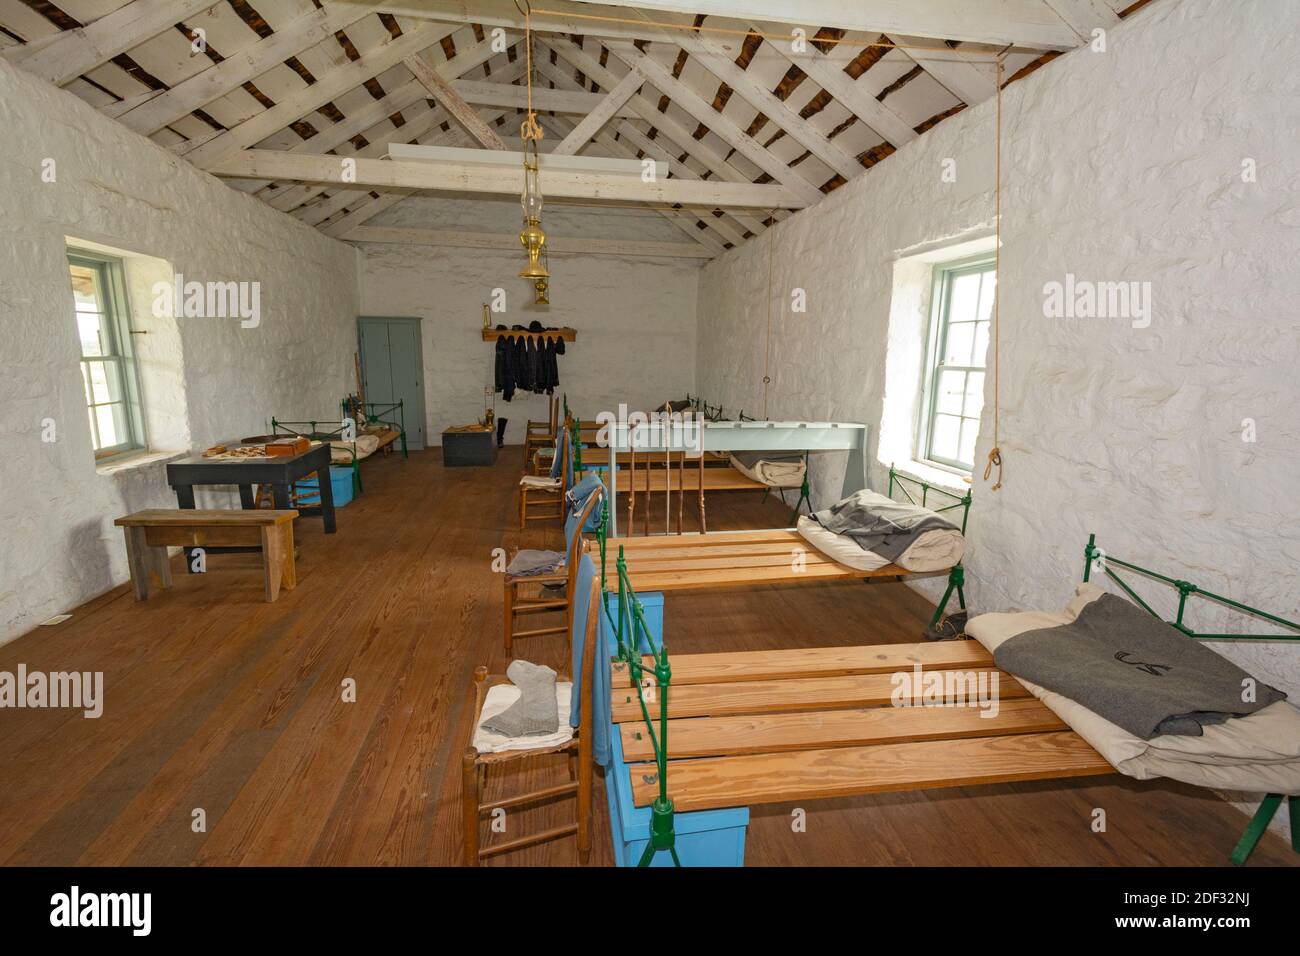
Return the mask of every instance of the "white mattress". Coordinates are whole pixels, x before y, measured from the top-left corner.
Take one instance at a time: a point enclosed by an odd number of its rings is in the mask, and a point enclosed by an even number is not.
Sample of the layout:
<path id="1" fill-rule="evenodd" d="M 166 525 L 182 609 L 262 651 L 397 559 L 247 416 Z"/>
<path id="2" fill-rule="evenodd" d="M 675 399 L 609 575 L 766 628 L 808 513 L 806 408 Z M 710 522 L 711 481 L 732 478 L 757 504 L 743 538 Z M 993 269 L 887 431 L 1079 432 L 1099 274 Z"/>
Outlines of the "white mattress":
<path id="1" fill-rule="evenodd" d="M 366 434 L 358 434 L 355 442 L 339 441 L 331 441 L 331 459 L 333 464 L 352 464 L 355 444 L 355 455 L 358 460 L 365 459 L 377 450 L 379 443 L 378 437 Z"/>
<path id="2" fill-rule="evenodd" d="M 906 570 L 914 572 L 928 572 L 948 570 L 959 562 L 964 552 L 964 538 L 958 530 L 935 529 L 921 534 L 899 557 L 895 563 Z M 851 538 L 828 531 L 811 517 L 800 516 L 796 531 L 819 551 L 841 564 L 861 571 L 873 571 L 890 564 L 887 559 L 873 552 L 865 550 Z"/>
<path id="3" fill-rule="evenodd" d="M 1069 698 L 1022 679 L 1021 683 L 1100 753 L 1121 773 L 1137 779 L 1167 778 L 1214 789 L 1291 794 L 1300 794 L 1300 710 L 1284 700 L 1252 714 L 1205 727 L 1203 736 L 1162 735 L 1144 741 Z M 1062 612 L 1038 611 L 982 614 L 968 620 L 964 632 L 992 652 L 1005 640 L 1029 630 L 1072 623 L 1085 605 L 1105 592 L 1097 584 L 1079 584 L 1075 596 Z"/>
<path id="4" fill-rule="evenodd" d="M 746 467 L 743 462 L 734 455 L 730 455 L 730 465 L 746 477 L 768 486 L 782 488 L 800 488 L 805 474 L 806 464 L 802 457 L 798 462 L 758 460 L 752 468 Z"/>

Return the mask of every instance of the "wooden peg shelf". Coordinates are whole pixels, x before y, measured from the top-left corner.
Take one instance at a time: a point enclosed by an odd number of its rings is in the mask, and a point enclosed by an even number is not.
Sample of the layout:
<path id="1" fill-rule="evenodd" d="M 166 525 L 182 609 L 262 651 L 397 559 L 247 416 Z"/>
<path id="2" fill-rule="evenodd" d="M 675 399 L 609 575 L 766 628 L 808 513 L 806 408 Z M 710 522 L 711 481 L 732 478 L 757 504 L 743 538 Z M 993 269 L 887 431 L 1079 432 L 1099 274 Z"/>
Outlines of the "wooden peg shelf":
<path id="1" fill-rule="evenodd" d="M 538 332 L 523 330 L 516 330 L 491 328 L 482 330 L 482 340 L 494 342 L 502 338 L 521 338 L 539 340 L 554 339 L 558 338 L 568 342 L 576 341 L 577 332 L 574 328 L 564 327 Z"/>

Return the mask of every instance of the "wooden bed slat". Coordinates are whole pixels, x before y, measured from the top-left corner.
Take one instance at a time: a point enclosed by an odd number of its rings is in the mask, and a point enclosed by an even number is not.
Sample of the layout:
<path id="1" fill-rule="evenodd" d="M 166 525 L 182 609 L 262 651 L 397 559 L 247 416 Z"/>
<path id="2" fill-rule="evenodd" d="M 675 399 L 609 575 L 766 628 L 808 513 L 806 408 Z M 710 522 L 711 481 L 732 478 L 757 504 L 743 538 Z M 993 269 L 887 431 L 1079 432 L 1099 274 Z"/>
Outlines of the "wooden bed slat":
<path id="1" fill-rule="evenodd" d="M 893 674 L 867 674 L 846 676 L 688 685 L 670 688 L 669 714 L 674 718 L 860 708 L 891 705 L 894 688 Z M 631 687 L 612 692 L 611 710 L 613 722 L 642 721 L 641 707 L 636 694 Z M 966 675 L 987 671 L 998 675 L 999 700 L 1029 697 L 1029 692 L 1010 675 L 988 667 L 976 667 L 961 670 Z M 657 718 L 660 704 L 657 698 L 646 706 L 652 718 Z M 934 668 L 926 672 L 949 673 L 947 669 Z"/>
<path id="2" fill-rule="evenodd" d="M 918 662 L 926 669 L 953 669 L 967 667 L 991 668 L 994 660 L 978 641 L 966 640 L 763 651 L 670 655 L 673 688 L 694 684 L 885 673 L 911 669 Z M 631 686 L 627 668 L 616 661 L 612 666 L 612 686 L 617 689 Z M 652 660 L 646 656 L 642 663 L 651 668 Z"/>
<path id="3" fill-rule="evenodd" d="M 1114 772 L 1108 763 L 1076 733 L 1054 732 L 935 741 L 672 761 L 668 770 L 668 788 L 678 812 L 859 795 L 873 793 L 1095 775 Z M 635 806 L 647 806 L 658 794 L 653 763 L 629 766 Z"/>
<path id="4" fill-rule="evenodd" d="M 608 539 L 606 551 L 606 587 L 612 591 L 617 589 L 617 563 L 609 557 L 623 551 L 633 589 L 643 592 L 803 583 L 816 580 L 858 580 L 904 576 L 912 573 L 892 563 L 871 571 L 857 570 L 837 562 L 816 549 L 793 529 L 773 529 L 762 531 L 711 533 Z M 596 544 L 587 545 L 594 557 L 599 554 Z"/>
<path id="5" fill-rule="evenodd" d="M 989 717 L 977 707 L 886 707 L 852 710 L 675 719 L 670 721 L 668 734 L 670 759 L 691 758 L 889 744 L 910 741 L 939 740 L 1069 730 L 1068 726 L 1038 699 L 1001 700 L 996 715 Z M 642 725 L 630 722 L 619 725 L 624 757 L 629 762 L 654 760 L 653 746 Z"/>

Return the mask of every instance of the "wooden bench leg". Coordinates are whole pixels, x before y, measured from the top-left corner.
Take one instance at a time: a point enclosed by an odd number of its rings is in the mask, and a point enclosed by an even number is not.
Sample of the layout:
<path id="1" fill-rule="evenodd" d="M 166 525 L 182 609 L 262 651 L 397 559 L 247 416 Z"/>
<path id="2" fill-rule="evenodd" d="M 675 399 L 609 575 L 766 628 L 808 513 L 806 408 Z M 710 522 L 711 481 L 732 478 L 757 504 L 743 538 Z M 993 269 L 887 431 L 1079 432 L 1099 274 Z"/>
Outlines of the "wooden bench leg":
<path id="1" fill-rule="evenodd" d="M 170 589 L 173 585 L 169 553 L 167 546 L 150 548 L 150 559 L 154 573 L 156 573 L 160 586 L 164 589 Z"/>
<path id="2" fill-rule="evenodd" d="M 283 550 L 283 557 L 281 567 L 281 583 L 284 589 L 291 590 L 296 587 L 296 560 L 293 533 L 293 525 L 291 521 L 278 526 Z"/>
<path id="3" fill-rule="evenodd" d="M 281 584 L 284 561 L 284 545 L 279 529 L 273 526 L 264 526 L 261 530 L 261 540 L 263 556 L 265 587 L 265 599 L 268 603 L 273 602 L 278 598 Z"/>
<path id="4" fill-rule="evenodd" d="M 147 529 L 143 527 L 123 527 L 130 575 L 136 601 L 148 600 L 150 587 L 150 572 L 153 561 L 150 553 L 153 549 L 148 545 L 146 539 Z"/>

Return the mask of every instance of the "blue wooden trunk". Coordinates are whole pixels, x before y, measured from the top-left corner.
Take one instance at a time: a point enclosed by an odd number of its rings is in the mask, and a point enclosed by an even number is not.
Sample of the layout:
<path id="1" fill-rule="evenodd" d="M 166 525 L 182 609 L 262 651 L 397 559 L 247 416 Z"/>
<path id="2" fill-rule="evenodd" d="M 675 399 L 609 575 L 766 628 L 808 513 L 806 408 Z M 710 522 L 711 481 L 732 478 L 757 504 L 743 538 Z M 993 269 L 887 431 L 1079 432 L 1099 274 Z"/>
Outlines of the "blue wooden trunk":
<path id="1" fill-rule="evenodd" d="M 677 853 L 683 866 L 743 866 L 745 838 L 749 817 L 748 807 L 673 814 Z M 612 762 L 605 775 L 605 781 L 615 858 L 618 866 L 636 866 L 648 842 L 651 812 L 648 807 L 637 808 L 633 803 L 630 770 L 623 757 L 617 725 L 611 732 Z M 659 592 L 639 594 L 647 627 L 657 641 L 663 641 L 663 594 Z M 672 866 L 671 856 L 661 851 L 652 862 L 652 866 Z M 607 647 L 615 648 L 618 644 L 613 634 L 609 632 Z M 608 618 L 601 614 L 601 628 L 609 628 Z M 671 773 L 668 792 L 671 798 Z"/>

